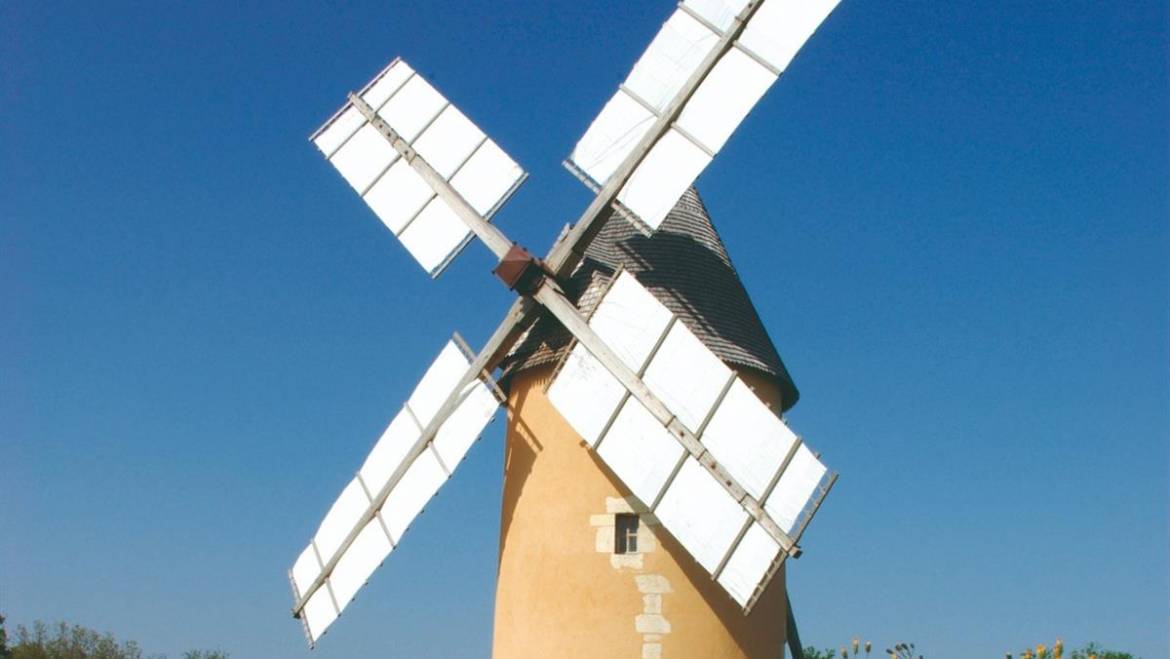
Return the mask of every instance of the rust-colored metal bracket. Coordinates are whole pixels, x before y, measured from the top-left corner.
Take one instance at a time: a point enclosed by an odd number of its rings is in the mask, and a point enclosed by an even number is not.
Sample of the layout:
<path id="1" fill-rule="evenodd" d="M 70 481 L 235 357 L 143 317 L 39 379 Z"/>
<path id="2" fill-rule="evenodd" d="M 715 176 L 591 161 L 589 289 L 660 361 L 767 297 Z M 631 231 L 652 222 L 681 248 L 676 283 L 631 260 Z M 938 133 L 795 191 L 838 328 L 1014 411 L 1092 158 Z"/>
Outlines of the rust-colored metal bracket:
<path id="1" fill-rule="evenodd" d="M 535 292 L 547 274 L 542 261 L 534 256 L 523 247 L 514 243 L 492 271 L 509 289 L 524 295 L 529 295 Z"/>

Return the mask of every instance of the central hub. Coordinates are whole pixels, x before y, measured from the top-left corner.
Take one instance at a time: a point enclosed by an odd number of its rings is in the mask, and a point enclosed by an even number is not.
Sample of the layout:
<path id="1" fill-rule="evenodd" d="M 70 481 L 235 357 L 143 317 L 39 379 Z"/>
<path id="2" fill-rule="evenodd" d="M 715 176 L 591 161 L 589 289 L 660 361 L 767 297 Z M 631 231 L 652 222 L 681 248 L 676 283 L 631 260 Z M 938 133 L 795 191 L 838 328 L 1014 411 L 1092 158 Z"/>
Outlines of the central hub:
<path id="1" fill-rule="evenodd" d="M 510 289 L 524 295 L 528 295 L 534 292 L 539 286 L 545 275 L 541 262 L 523 247 L 514 243 L 492 272 Z"/>

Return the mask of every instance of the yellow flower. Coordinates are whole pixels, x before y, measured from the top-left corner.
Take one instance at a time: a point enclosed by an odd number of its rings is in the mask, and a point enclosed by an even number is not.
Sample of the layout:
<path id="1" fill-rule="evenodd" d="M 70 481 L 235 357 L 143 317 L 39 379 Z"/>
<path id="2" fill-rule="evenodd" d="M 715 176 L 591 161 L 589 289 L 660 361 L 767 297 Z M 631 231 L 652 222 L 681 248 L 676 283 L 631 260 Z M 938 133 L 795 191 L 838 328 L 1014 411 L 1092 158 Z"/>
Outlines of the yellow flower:
<path id="1" fill-rule="evenodd" d="M 1058 638 L 1053 647 L 1053 659 L 1062 659 L 1063 651 L 1063 641 Z"/>
<path id="2" fill-rule="evenodd" d="M 852 652 L 854 656 L 858 653 L 860 645 L 858 638 L 854 637 L 852 641 Z"/>
<path id="3" fill-rule="evenodd" d="M 1043 659 L 1046 655 L 1046 646 L 1042 644 L 1037 644 L 1035 652 L 1037 659 Z"/>

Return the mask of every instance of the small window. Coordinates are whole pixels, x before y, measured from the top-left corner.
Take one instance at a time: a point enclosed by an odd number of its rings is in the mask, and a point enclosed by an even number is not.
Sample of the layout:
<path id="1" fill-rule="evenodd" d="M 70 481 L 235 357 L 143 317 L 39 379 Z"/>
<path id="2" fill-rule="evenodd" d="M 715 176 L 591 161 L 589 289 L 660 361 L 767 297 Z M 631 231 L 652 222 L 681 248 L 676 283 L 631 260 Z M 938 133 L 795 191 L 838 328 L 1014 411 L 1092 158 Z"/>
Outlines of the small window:
<path id="1" fill-rule="evenodd" d="M 615 554 L 629 554 L 638 552 L 638 539 L 639 517 L 635 514 L 624 513 L 615 515 Z"/>

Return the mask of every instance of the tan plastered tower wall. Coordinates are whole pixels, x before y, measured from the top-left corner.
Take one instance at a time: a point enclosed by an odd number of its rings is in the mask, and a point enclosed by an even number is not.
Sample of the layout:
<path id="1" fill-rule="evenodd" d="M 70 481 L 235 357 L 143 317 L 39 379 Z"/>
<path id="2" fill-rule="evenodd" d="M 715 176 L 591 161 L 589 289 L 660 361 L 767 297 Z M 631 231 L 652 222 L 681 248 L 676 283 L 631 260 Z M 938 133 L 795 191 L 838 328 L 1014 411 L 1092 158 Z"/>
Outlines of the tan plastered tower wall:
<path id="1" fill-rule="evenodd" d="M 496 595 L 493 646 L 494 659 L 753 659 L 782 657 L 785 638 L 784 570 L 780 570 L 748 617 L 651 515 L 639 510 L 629 493 L 585 445 L 547 399 L 544 389 L 552 372 L 551 366 L 518 373 L 510 385 L 498 581 Z M 637 554 L 614 555 L 614 516 L 623 512 L 641 512 Z M 778 389 L 750 373 L 743 373 L 744 379 L 756 388 L 756 394 L 779 410 Z"/>

